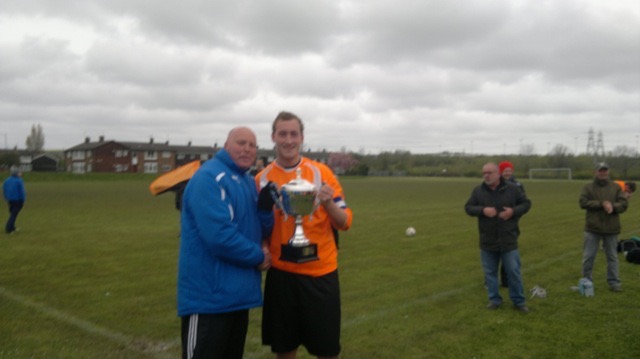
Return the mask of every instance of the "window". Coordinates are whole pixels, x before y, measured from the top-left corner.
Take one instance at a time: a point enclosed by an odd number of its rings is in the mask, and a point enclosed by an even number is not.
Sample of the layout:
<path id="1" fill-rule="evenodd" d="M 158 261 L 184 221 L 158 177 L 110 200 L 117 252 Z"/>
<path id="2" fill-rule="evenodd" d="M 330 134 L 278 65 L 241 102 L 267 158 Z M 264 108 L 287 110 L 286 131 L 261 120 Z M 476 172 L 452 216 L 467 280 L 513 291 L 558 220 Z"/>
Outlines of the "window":
<path id="1" fill-rule="evenodd" d="M 171 152 L 169 151 L 163 151 L 162 154 L 162 158 L 166 159 L 171 158 Z"/>
<path id="2" fill-rule="evenodd" d="M 75 173 L 85 173 L 85 163 L 80 162 L 76 162 L 72 164 L 72 172 Z"/>
<path id="3" fill-rule="evenodd" d="M 114 165 L 114 171 L 117 172 L 127 172 L 128 170 L 128 165 L 124 164 L 118 164 Z"/>
<path id="4" fill-rule="evenodd" d="M 72 159 L 75 160 L 81 160 L 85 159 L 85 151 L 72 151 Z"/>
<path id="5" fill-rule="evenodd" d="M 157 158 L 157 152 L 155 151 L 146 151 L 144 157 L 145 160 L 156 160 Z"/>
<path id="6" fill-rule="evenodd" d="M 148 162 L 144 164 L 144 173 L 157 173 L 158 171 L 158 167 L 157 163 L 153 162 Z"/>

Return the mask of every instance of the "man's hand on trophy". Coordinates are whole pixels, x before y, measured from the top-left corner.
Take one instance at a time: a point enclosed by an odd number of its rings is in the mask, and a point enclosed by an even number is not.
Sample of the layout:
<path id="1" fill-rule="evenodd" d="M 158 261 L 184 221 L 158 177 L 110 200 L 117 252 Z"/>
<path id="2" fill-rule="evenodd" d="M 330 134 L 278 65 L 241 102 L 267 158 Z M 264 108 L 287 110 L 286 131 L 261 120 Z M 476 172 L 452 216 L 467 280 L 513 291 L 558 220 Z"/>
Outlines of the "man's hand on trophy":
<path id="1" fill-rule="evenodd" d="M 265 211 L 269 211 L 273 210 L 273 207 L 277 200 L 280 195 L 278 191 L 277 185 L 273 182 L 269 181 L 265 187 L 263 187 L 259 194 L 258 201 L 257 205 L 259 210 Z"/>
<path id="2" fill-rule="evenodd" d="M 334 189 L 331 187 L 323 183 L 316 196 L 321 205 L 325 205 L 331 202 L 333 198 L 334 193 Z"/>

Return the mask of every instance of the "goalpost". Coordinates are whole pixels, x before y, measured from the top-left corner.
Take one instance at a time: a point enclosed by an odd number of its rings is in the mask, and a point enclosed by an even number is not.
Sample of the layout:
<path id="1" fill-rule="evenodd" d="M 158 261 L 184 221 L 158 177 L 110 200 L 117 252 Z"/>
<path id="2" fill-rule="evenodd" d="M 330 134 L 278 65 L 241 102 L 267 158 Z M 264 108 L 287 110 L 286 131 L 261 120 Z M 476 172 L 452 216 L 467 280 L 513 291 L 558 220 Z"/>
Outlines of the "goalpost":
<path id="1" fill-rule="evenodd" d="M 572 180 L 572 172 L 571 168 L 531 168 L 529 171 L 529 179 L 565 179 Z"/>

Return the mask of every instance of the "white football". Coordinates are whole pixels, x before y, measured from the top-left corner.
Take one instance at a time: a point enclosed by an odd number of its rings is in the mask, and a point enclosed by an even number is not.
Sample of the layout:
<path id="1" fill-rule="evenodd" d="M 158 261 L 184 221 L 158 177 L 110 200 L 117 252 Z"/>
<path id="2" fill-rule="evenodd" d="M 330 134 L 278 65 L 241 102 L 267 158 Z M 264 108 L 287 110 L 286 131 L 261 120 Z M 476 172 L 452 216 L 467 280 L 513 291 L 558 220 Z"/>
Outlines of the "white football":
<path id="1" fill-rule="evenodd" d="M 416 232 L 416 229 L 413 227 L 408 227 L 405 232 L 406 236 L 411 237 L 415 236 Z"/>

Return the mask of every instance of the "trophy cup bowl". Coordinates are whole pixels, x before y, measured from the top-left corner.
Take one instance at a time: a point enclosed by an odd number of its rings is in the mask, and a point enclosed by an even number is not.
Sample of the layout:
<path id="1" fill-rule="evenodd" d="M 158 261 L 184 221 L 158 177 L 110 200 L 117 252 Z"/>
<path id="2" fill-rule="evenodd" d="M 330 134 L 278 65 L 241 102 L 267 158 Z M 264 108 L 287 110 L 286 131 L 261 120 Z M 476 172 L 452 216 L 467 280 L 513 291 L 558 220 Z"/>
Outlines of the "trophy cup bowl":
<path id="1" fill-rule="evenodd" d="M 281 191 L 283 203 L 284 211 L 289 215 L 295 216 L 295 230 L 293 236 L 286 244 L 282 244 L 281 249 L 281 260 L 297 263 L 302 263 L 318 259 L 317 252 L 317 244 L 311 244 L 308 238 L 305 236 L 302 225 L 304 217 L 312 214 L 317 206 L 315 201 L 317 190 L 313 184 L 301 178 L 301 170 L 297 169 L 297 178 L 282 186 Z"/>

